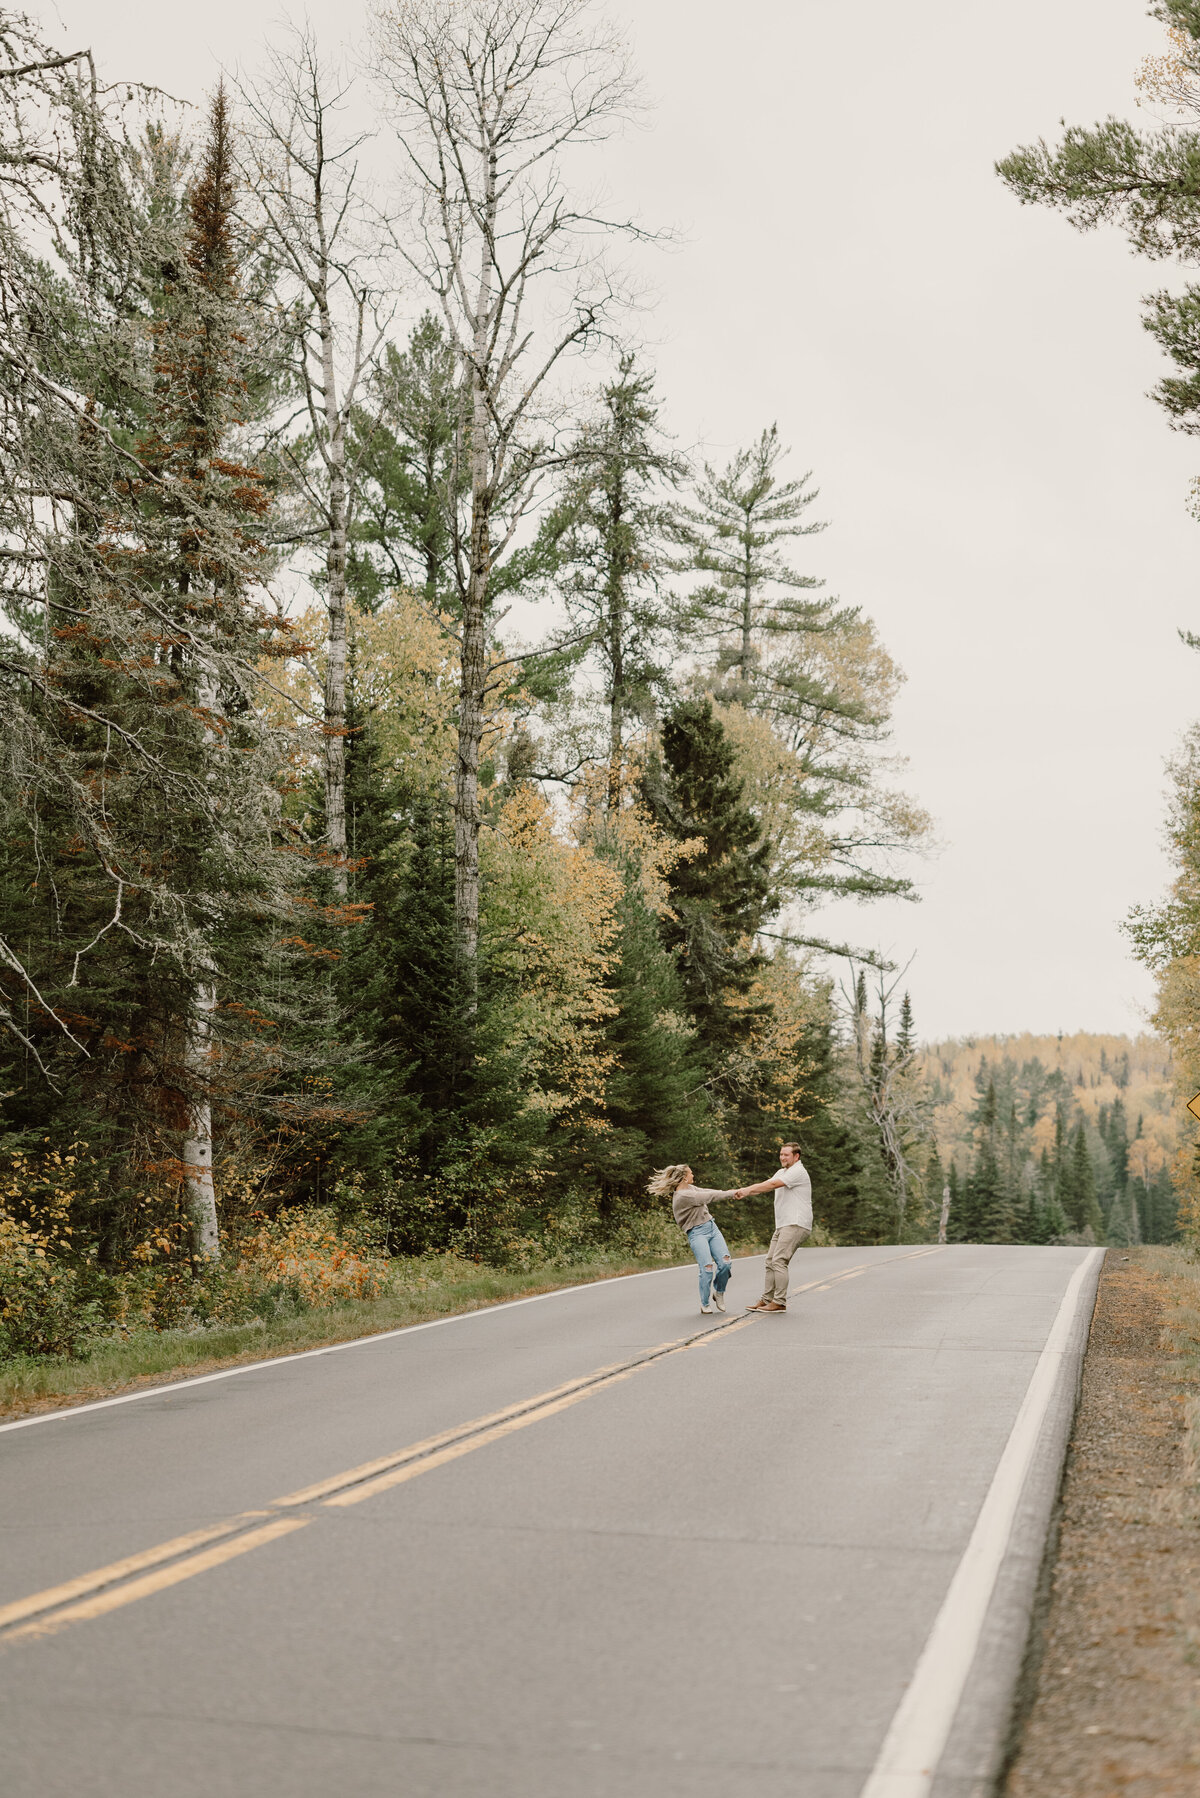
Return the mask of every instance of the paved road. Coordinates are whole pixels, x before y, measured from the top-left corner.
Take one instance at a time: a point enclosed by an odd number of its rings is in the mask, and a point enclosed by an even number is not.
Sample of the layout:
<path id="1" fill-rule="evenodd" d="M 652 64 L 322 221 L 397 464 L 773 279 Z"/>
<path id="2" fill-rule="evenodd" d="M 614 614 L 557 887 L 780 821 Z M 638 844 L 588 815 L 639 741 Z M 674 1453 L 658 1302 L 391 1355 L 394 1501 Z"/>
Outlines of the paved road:
<path id="1" fill-rule="evenodd" d="M 677 1269 L 564 1293 L 0 1433 L 0 1607 L 79 1578 L 76 1609 L 97 1599 L 82 1576 L 191 1532 L 216 1530 L 216 1561 L 195 1572 L 199 1548 L 100 1589 L 101 1614 L 70 1619 L 70 1603 L 13 1622 L 0 1656 L 0 1761 L 6 1798 L 698 1798 L 858 1798 L 961 1558 L 1081 1252 L 1073 1249 L 807 1250 L 796 1260 L 793 1284 L 818 1282 L 784 1314 L 735 1327 L 697 1314 L 695 1270 Z M 759 1263 L 739 1261 L 730 1294 L 744 1304 L 754 1293 Z M 339 1489 L 336 1476 L 391 1456 L 393 1465 Z M 419 1462 L 394 1463 L 398 1450 L 447 1433 Z M 646 1352 L 703 1331 L 708 1339 L 645 1363 Z M 231 1555 L 228 1547 L 261 1530 L 290 1532 Z M 499 1412 L 500 1420 L 457 1442 L 456 1427 Z M 323 1481 L 327 1489 L 287 1508 L 276 1501 Z M 935 1791 L 975 1791 L 968 1770 Z M 566 1385 L 540 1412 L 520 1407 Z M 577 1384 L 608 1367 L 622 1376 Z"/>

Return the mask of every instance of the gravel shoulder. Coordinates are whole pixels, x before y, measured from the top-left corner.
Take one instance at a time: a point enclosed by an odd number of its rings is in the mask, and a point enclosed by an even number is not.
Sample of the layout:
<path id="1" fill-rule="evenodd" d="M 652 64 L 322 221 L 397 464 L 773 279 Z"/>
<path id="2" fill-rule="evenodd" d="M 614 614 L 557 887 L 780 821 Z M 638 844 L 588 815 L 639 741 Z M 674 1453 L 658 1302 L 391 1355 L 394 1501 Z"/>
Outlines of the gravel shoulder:
<path id="1" fill-rule="evenodd" d="M 1200 1492 L 1196 1429 L 1200 1420 L 1200 1265 L 1180 1249 L 1111 1250 L 1104 1262 L 1065 1477 L 1058 1544 L 1048 1605 L 1038 1644 L 1040 1662 L 1030 1708 L 1003 1794 L 1011 1798 L 1194 1798 L 1200 1787 Z"/>

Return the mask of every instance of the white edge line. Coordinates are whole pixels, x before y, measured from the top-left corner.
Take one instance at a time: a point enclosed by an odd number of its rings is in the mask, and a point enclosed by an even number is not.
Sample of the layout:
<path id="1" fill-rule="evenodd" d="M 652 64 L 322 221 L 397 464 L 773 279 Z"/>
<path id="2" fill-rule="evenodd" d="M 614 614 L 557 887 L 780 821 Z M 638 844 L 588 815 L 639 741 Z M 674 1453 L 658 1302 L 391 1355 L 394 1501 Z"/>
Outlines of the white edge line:
<path id="1" fill-rule="evenodd" d="M 355 1338 L 313 1349 L 275 1356 L 210 1373 L 143 1387 L 136 1391 L 0 1423 L 0 1433 L 44 1424 L 176 1391 L 306 1359 L 318 1357 L 488 1315 L 529 1304 L 609 1285 L 689 1269 L 694 1263 L 684 1262 L 623 1276 L 611 1276 L 518 1299 L 482 1305 L 469 1311 Z"/>
<path id="2" fill-rule="evenodd" d="M 1079 1295 L 1087 1275 L 1104 1251 L 1097 1247 L 1084 1256 L 1069 1281 L 967 1545 L 860 1798 L 928 1798 L 976 1654 L 993 1591 L 1009 1545 L 1012 1530 L 1078 1309 Z"/>
<path id="3" fill-rule="evenodd" d="M 161 1383 L 140 1388 L 136 1391 L 0 1423 L 0 1433 L 55 1421 L 156 1396 L 160 1397 L 187 1388 L 392 1339 L 449 1324 L 459 1323 L 501 1311 L 606 1285 L 688 1269 L 694 1261 L 622 1276 L 612 1276 L 517 1299 L 481 1305 L 472 1310 L 322 1346 L 314 1349 L 273 1356 L 203 1375 L 176 1380 L 164 1379 Z"/>

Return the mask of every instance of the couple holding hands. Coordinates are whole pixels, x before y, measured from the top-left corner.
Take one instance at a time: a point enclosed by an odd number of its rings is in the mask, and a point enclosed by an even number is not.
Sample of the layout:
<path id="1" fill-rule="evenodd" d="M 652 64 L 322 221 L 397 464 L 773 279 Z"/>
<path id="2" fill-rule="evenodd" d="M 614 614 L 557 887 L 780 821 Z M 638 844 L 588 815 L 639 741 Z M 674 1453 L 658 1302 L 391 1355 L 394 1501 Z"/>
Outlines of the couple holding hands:
<path id="1" fill-rule="evenodd" d="M 691 1167 L 680 1164 L 656 1171 L 648 1185 L 650 1194 L 671 1197 L 674 1218 L 684 1231 L 699 1268 L 700 1309 L 703 1313 L 726 1312 L 724 1294 L 732 1272 L 731 1257 L 720 1230 L 707 1208 L 710 1202 L 743 1199 L 772 1191 L 774 1195 L 775 1226 L 765 1263 L 765 1283 L 762 1297 L 747 1310 L 779 1313 L 786 1310 L 789 1263 L 795 1251 L 812 1231 L 811 1180 L 801 1161 L 798 1144 L 785 1142 L 779 1149 L 780 1168 L 774 1175 L 756 1184 L 727 1190 L 701 1188 L 694 1184 Z"/>

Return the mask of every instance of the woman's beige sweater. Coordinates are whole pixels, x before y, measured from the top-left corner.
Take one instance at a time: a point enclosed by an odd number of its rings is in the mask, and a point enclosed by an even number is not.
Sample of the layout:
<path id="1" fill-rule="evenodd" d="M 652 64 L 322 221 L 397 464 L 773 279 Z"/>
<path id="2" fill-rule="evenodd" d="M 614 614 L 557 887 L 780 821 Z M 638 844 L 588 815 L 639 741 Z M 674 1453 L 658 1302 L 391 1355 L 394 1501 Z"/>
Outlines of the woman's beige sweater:
<path id="1" fill-rule="evenodd" d="M 685 1232 L 703 1223 L 711 1221 L 708 1203 L 734 1198 L 736 1189 L 707 1189 L 692 1184 L 679 1187 L 673 1196 L 672 1207 L 675 1220 Z"/>

